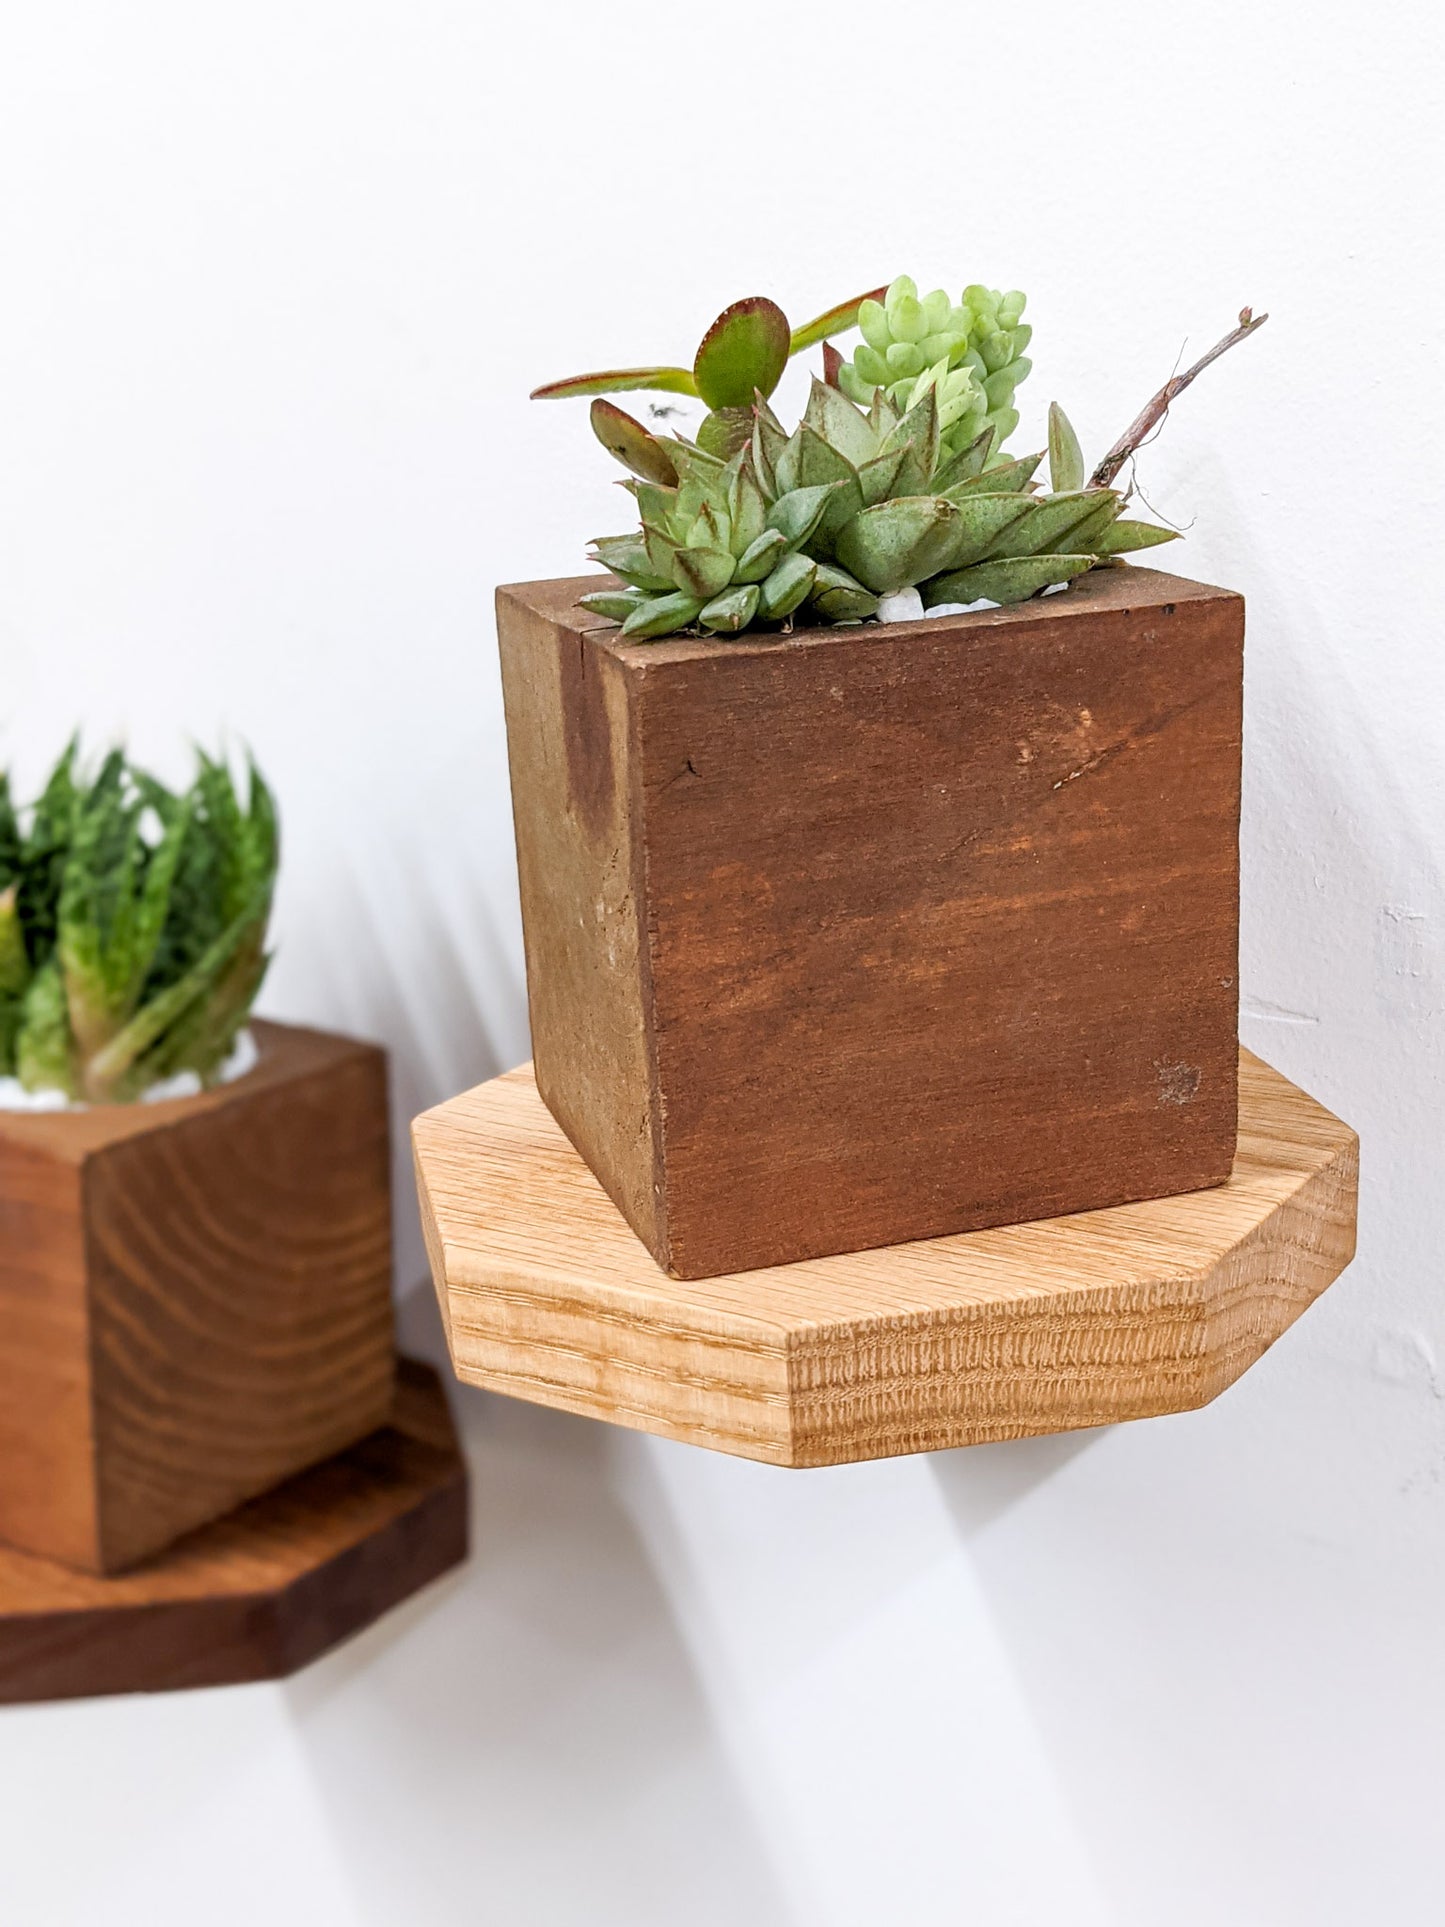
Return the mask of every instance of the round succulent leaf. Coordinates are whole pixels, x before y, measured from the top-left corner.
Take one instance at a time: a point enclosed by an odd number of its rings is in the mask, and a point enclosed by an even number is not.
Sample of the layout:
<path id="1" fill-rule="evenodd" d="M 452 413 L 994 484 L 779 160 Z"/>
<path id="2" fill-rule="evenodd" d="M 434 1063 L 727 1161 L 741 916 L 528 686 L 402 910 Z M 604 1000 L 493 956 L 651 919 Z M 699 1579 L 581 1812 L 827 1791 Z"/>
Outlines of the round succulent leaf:
<path id="1" fill-rule="evenodd" d="M 712 409 L 698 426 L 696 437 L 698 446 L 706 452 L 726 461 L 749 442 L 752 433 L 753 417 L 751 406 Z"/>
<path id="2" fill-rule="evenodd" d="M 1021 602 L 1056 583 L 1068 582 L 1093 567 L 1094 557 L 1082 554 L 1045 554 L 1001 560 L 990 560 L 936 577 L 923 591 L 927 607 L 940 602 L 971 602 L 984 598 L 1006 606 Z"/>
<path id="3" fill-rule="evenodd" d="M 635 475 L 654 484 L 673 484 L 677 478 L 673 461 L 664 443 L 631 415 L 610 401 L 599 397 L 591 404 L 590 423 L 597 438 L 612 455 Z"/>
<path id="4" fill-rule="evenodd" d="M 703 547 L 685 547 L 676 552 L 673 563 L 673 577 L 678 590 L 706 601 L 724 591 L 733 582 L 735 565 L 732 555 L 722 549 Z"/>
<path id="5" fill-rule="evenodd" d="M 711 325 L 698 348 L 693 371 L 697 391 L 712 410 L 749 407 L 757 390 L 769 396 L 780 379 L 790 354 L 791 330 L 786 317 L 777 304 L 764 297 L 750 297 L 730 305 Z"/>
<path id="6" fill-rule="evenodd" d="M 814 588 L 818 565 L 809 557 L 795 552 L 785 556 L 759 585 L 758 613 L 766 620 L 783 620 L 802 605 Z"/>
<path id="7" fill-rule="evenodd" d="M 1096 552 L 1102 556 L 1112 556 L 1137 551 L 1180 538 L 1180 531 L 1159 526 L 1132 519 L 1123 519 L 1115 521 L 1096 544 Z"/>
<path id="8" fill-rule="evenodd" d="M 757 611 L 759 602 L 759 587 L 751 584 L 733 588 L 711 600 L 701 610 L 697 618 L 701 625 L 716 633 L 737 633 L 748 626 Z"/>
<path id="9" fill-rule="evenodd" d="M 988 376 L 982 386 L 990 413 L 1010 406 L 1017 378 L 1014 367 L 1010 366 L 996 374 Z"/>
<path id="10" fill-rule="evenodd" d="M 836 545 L 838 562 L 877 596 L 920 584 L 947 564 L 959 512 L 952 503 L 931 495 L 894 498 L 862 510 L 840 531 Z"/>
<path id="11" fill-rule="evenodd" d="M 880 356 L 885 354 L 893 339 L 885 307 L 880 300 L 870 298 L 863 301 L 858 311 L 858 325 L 867 346 Z"/>
<path id="12" fill-rule="evenodd" d="M 868 389 L 886 385 L 890 379 L 890 372 L 884 354 L 865 343 L 856 348 L 851 366 L 856 372 L 861 387 Z"/>
<path id="13" fill-rule="evenodd" d="M 885 357 L 891 380 L 896 381 L 901 379 L 915 377 L 921 373 L 925 365 L 925 357 L 921 346 L 910 341 L 894 340 L 887 349 Z"/>
<path id="14" fill-rule="evenodd" d="M 780 530 L 768 527 L 753 542 L 738 560 L 734 570 L 734 581 L 741 584 L 758 583 L 763 581 L 789 553 L 789 544 Z"/>
<path id="15" fill-rule="evenodd" d="M 653 597 L 643 606 L 634 611 L 622 625 L 622 634 L 625 639 L 637 641 L 651 640 L 683 630 L 696 621 L 703 605 L 702 599 L 680 592 Z"/>
<path id="16" fill-rule="evenodd" d="M 593 613 L 618 623 L 624 623 L 633 612 L 647 603 L 652 599 L 647 592 L 640 590 L 624 591 L 603 591 L 579 598 L 579 606 Z"/>

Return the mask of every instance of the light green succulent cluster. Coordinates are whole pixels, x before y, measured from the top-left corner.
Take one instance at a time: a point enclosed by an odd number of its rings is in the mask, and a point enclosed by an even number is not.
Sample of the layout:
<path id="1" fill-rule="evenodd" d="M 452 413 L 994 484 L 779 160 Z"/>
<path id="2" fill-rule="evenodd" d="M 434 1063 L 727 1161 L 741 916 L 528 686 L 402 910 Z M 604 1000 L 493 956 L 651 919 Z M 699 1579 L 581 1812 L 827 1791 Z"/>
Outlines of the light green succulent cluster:
<path id="1" fill-rule="evenodd" d="M 890 284 L 882 301 L 868 299 L 859 304 L 858 324 L 864 339 L 838 371 L 837 384 L 850 399 L 865 407 L 880 387 L 903 409 L 912 405 L 919 380 L 926 376 L 936 386 L 945 452 L 959 453 L 989 427 L 993 430 L 993 460 L 1002 461 L 1005 443 L 1018 424 L 1013 392 L 1032 368 L 1026 354 L 1032 331 L 1021 319 L 1027 298 L 1019 291 L 1004 293 L 974 283 L 955 305 L 943 289 L 920 297 L 913 279 L 903 275 Z"/>
<path id="2" fill-rule="evenodd" d="M 211 1083 L 231 1053 L 266 970 L 265 937 L 278 859 L 277 821 L 270 793 L 253 766 L 244 807 L 225 766 L 202 756 L 192 788 L 178 795 L 112 752 L 92 782 L 80 777 L 72 742 L 31 811 L 16 811 L 7 775 L 0 773 L 0 1076 L 17 1075 L 27 1090 L 51 1089 L 93 1102 L 130 1101 L 154 1083 L 188 1070 Z"/>
<path id="3" fill-rule="evenodd" d="M 627 637 L 646 641 L 695 624 L 716 634 L 736 634 L 757 619 L 782 622 L 819 588 L 818 564 L 802 549 L 814 534 L 831 492 L 828 487 L 763 487 L 751 445 L 743 447 L 725 461 L 679 439 L 665 444 L 678 479 L 674 486 L 637 479 L 624 484 L 638 501 L 642 526 L 636 534 L 596 539 L 590 554 L 630 586 L 583 598 L 583 607 L 620 622 Z"/>

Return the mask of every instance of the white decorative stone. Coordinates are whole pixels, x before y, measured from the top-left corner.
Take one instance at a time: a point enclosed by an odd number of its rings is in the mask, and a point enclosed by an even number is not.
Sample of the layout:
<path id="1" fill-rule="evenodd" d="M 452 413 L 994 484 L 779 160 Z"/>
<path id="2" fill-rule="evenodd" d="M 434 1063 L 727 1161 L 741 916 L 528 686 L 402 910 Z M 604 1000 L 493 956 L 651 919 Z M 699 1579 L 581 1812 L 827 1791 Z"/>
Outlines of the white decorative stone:
<path id="1" fill-rule="evenodd" d="M 16 1112 L 51 1112 L 89 1109 L 87 1104 L 69 1099 L 64 1092 L 52 1088 L 28 1092 L 16 1077 L 0 1077 L 0 1110 Z M 251 1031 L 247 1028 L 239 1034 L 232 1052 L 222 1068 L 216 1083 L 227 1084 L 249 1073 L 259 1061 L 259 1051 Z M 140 1103 L 156 1103 L 190 1097 L 199 1094 L 203 1087 L 195 1071 L 185 1071 L 153 1085 L 143 1093 Z"/>
<path id="2" fill-rule="evenodd" d="M 877 618 L 880 623 L 890 623 L 917 620 L 922 618 L 925 612 L 920 592 L 915 586 L 881 597 L 878 604 Z"/>

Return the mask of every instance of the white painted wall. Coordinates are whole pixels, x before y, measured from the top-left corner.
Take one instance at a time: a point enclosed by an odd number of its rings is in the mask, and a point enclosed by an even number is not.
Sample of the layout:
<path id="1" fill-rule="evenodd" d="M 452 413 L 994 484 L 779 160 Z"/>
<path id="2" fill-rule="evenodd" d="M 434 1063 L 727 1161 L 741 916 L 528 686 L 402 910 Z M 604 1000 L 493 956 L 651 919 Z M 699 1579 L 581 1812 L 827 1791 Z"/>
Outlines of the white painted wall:
<path id="1" fill-rule="evenodd" d="M 1440 1920 L 1445 1721 L 1445 1331 L 1441 1286 L 1445 640 L 1441 618 L 1441 24 L 1434 6 L 1242 5 L 795 6 L 254 0 L 248 5 L 12 3 L 0 11 L 0 749 L 34 774 L 77 718 L 175 769 L 185 733 L 248 737 L 283 793 L 288 855 L 268 1009 L 385 1038 L 404 1117 L 525 1054 L 525 1010 L 489 597 L 497 581 L 574 570 L 585 537 L 624 524 L 580 411 L 527 405 L 533 382 L 611 359 L 682 353 L 726 298 L 764 288 L 799 314 L 895 272 L 1027 287 L 1037 330 L 1026 425 L 1058 394 L 1096 451 L 1171 368 L 1251 301 L 1274 318 L 1191 394 L 1141 467 L 1151 501 L 1193 529 L 1178 566 L 1250 598 L 1244 972 L 1247 1041 L 1358 1125 L 1366 1141 L 1360 1260 L 1260 1368 L 1205 1414 L 1099 1434 L 793 1476 L 462 1393 L 477 1485 L 475 1564 L 290 1686 L 0 1713 L 0 1917 L 8 1927 L 397 1927 L 737 1927 L 1352 1927 Z M 405 1307 L 414 1341 L 438 1349 L 427 1292 Z M 424 1271 L 404 1189 L 401 1277 Z"/>

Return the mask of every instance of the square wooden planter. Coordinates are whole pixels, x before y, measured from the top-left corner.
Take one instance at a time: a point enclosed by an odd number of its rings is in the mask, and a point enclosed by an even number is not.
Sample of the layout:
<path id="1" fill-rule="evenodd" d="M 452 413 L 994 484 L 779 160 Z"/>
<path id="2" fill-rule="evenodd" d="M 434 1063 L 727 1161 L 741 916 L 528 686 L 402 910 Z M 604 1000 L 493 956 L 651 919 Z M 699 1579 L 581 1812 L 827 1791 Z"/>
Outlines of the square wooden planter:
<path id="1" fill-rule="evenodd" d="M 896 625 L 801 630 L 792 636 L 634 644 L 575 604 L 597 577 L 502 588 L 498 614 L 537 1084 L 548 1107 L 657 1261 L 681 1279 L 714 1275 L 1201 1189 L 1227 1178 L 1236 1141 L 1238 848 L 1244 610 L 1239 595 L 1146 569 L 1101 569 L 1063 594 L 1010 609 Z"/>
<path id="2" fill-rule="evenodd" d="M 380 1427 L 391 1409 L 394 1373 L 386 1067 L 379 1049 L 322 1033 L 256 1022 L 261 1061 L 245 1078 L 189 1100 L 54 1114 L 0 1114 L 0 1539 L 90 1572 L 115 1573 Z"/>

